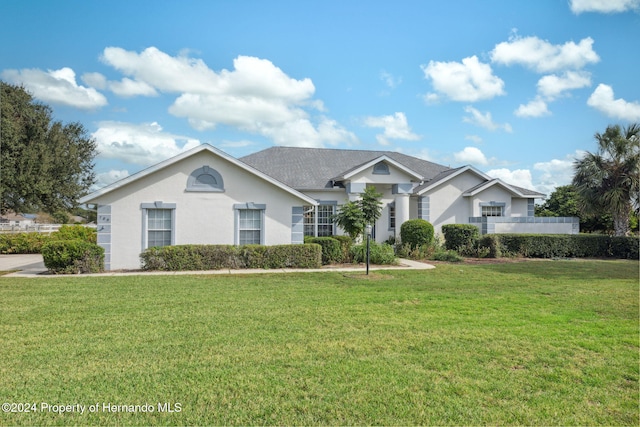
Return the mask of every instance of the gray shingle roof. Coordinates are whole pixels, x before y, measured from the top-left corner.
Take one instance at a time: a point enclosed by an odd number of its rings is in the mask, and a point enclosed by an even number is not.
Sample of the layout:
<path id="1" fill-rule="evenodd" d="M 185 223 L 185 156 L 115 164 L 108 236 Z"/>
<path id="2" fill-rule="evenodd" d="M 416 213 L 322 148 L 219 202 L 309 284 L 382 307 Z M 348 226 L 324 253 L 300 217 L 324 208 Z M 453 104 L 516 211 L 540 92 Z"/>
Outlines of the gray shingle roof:
<path id="1" fill-rule="evenodd" d="M 243 162 L 287 185 L 298 190 L 307 190 L 329 188 L 333 187 L 330 179 L 343 175 L 357 167 L 384 155 L 425 177 L 427 181 L 451 168 L 397 152 L 383 151 L 305 148 L 291 147 L 272 147 L 239 159 Z"/>

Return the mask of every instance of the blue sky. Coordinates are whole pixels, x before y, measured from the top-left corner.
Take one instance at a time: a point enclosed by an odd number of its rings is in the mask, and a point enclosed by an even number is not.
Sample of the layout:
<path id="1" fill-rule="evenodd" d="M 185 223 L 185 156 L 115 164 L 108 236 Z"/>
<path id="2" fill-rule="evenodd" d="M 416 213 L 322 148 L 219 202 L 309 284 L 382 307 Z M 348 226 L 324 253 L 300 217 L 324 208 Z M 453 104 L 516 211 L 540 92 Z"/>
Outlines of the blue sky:
<path id="1" fill-rule="evenodd" d="M 274 145 L 398 151 L 452 167 L 470 164 L 495 177 L 548 194 L 557 186 L 571 182 L 573 159 L 583 151 L 595 149 L 594 133 L 604 131 L 607 125 L 640 122 L 640 86 L 639 82 L 640 0 L 332 1 L 155 1 L 2 0 L 0 8 L 0 80 L 25 86 L 36 98 L 52 106 L 56 120 L 81 122 L 97 140 L 100 153 L 95 163 L 100 187 L 201 143 L 209 143 L 238 158 Z"/>

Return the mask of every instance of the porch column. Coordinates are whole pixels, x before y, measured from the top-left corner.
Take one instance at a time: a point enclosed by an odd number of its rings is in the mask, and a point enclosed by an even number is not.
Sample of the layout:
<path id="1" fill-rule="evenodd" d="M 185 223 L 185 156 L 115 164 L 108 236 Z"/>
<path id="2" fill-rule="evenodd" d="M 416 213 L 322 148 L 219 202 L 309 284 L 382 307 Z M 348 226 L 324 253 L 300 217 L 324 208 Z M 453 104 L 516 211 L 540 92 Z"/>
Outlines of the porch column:
<path id="1" fill-rule="evenodd" d="M 396 229 L 396 235 L 399 235 L 400 228 L 402 224 L 406 221 L 410 219 L 410 205 L 410 194 L 397 194 L 395 198 Z"/>

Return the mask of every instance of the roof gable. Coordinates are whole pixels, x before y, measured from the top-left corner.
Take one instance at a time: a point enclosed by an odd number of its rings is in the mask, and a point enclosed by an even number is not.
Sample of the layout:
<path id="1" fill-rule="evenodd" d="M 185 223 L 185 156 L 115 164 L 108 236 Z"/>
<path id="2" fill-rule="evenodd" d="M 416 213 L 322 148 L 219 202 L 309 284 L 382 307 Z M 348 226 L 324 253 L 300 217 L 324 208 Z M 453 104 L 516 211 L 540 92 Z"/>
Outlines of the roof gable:
<path id="1" fill-rule="evenodd" d="M 474 174 L 487 181 L 491 180 L 490 177 L 479 170 L 470 165 L 468 165 L 455 169 L 451 169 L 444 171 L 432 179 L 424 183 L 415 189 L 415 194 L 421 195 L 438 186 L 464 173 L 469 172 Z"/>
<path id="2" fill-rule="evenodd" d="M 336 180 L 353 172 L 357 169 L 371 163 L 376 164 L 382 156 L 408 170 L 426 180 L 434 177 L 442 172 L 451 169 L 445 166 L 400 153 L 388 151 L 380 151 L 283 147 L 278 146 L 266 149 L 241 158 L 242 161 L 294 188 L 301 190 L 315 190 L 332 188 Z"/>
<path id="3" fill-rule="evenodd" d="M 493 179 L 489 181 L 484 182 L 470 189 L 463 193 L 463 197 L 469 197 L 474 196 L 494 186 L 499 186 L 503 188 L 509 192 L 513 195 L 520 198 L 538 198 L 546 196 L 541 193 L 511 185 L 505 182 L 500 179 Z"/>
<path id="4" fill-rule="evenodd" d="M 184 159 L 204 151 L 208 152 L 225 160 L 246 171 L 303 200 L 308 203 L 314 205 L 318 203 L 315 200 L 283 183 L 243 162 L 208 144 L 202 144 L 180 154 L 149 167 L 141 171 L 104 187 L 80 199 L 78 203 L 90 203 L 99 197 L 109 193 L 179 162 Z"/>
<path id="5" fill-rule="evenodd" d="M 385 155 L 383 155 L 356 166 L 340 175 L 333 178 L 332 180 L 338 181 L 347 180 L 364 171 L 369 168 L 373 168 L 377 163 L 384 162 L 391 165 L 409 175 L 421 181 L 425 178 L 422 175 L 412 170 L 406 166 Z"/>

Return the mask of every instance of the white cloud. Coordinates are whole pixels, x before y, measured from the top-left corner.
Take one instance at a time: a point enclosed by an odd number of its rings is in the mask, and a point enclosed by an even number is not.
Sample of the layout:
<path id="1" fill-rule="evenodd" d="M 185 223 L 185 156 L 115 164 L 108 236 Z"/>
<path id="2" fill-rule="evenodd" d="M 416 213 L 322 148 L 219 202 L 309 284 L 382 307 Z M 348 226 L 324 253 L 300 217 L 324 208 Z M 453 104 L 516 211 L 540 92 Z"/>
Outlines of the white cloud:
<path id="1" fill-rule="evenodd" d="M 81 76 L 81 80 L 87 85 L 96 89 L 103 90 L 107 88 L 107 80 L 105 76 L 100 73 L 93 72 L 91 73 L 85 73 Z"/>
<path id="2" fill-rule="evenodd" d="M 466 147 L 461 151 L 454 154 L 454 158 L 456 162 L 463 164 L 468 164 L 486 166 L 489 162 L 486 157 L 481 150 L 475 147 Z"/>
<path id="3" fill-rule="evenodd" d="M 115 159 L 140 166 L 147 166 L 165 160 L 200 144 L 199 140 L 163 132 L 162 127 L 157 123 L 147 123 L 137 124 L 109 121 L 98 123 L 99 129 L 92 135 L 96 139 L 99 157 L 107 159 Z"/>
<path id="4" fill-rule="evenodd" d="M 380 73 L 380 78 L 385 84 L 385 85 L 391 89 L 394 89 L 399 86 L 402 82 L 402 78 L 400 77 L 395 77 L 391 74 L 384 70 L 383 69 Z"/>
<path id="5" fill-rule="evenodd" d="M 503 81 L 492 73 L 491 66 L 480 62 L 476 56 L 465 58 L 461 62 L 442 62 L 430 61 L 428 65 L 421 66 L 426 78 L 431 79 L 433 87 L 438 94 L 427 94 L 425 98 L 428 102 L 436 101 L 441 94 L 455 101 L 470 102 L 490 99 L 505 94 Z"/>
<path id="6" fill-rule="evenodd" d="M 463 121 L 474 125 L 482 127 L 491 131 L 502 129 L 506 132 L 512 132 L 511 125 L 507 123 L 501 124 L 494 123 L 490 112 L 483 113 L 471 106 L 464 107 L 465 112 L 471 115 L 463 117 Z"/>
<path id="7" fill-rule="evenodd" d="M 144 50 L 140 54 L 115 47 L 109 47 L 104 50 L 102 58 L 104 62 L 139 81 L 144 82 L 164 92 L 243 96 L 286 101 L 296 103 L 308 100 L 316 90 L 310 79 L 296 80 L 289 77 L 268 60 L 245 56 L 239 56 L 234 61 L 234 71 L 222 70 L 219 74 L 208 68 L 204 61 L 183 56 L 173 57 L 153 47 Z"/>
<path id="8" fill-rule="evenodd" d="M 190 58 L 184 54 L 173 57 L 152 46 L 139 53 L 128 51 L 115 46 L 104 49 L 102 60 L 131 78 L 132 83 L 128 89 L 132 95 L 137 89 L 147 95 L 155 91 L 179 94 L 168 110 L 173 115 L 186 118 L 192 127 L 199 130 L 212 129 L 219 125 L 231 126 L 246 132 L 258 134 L 269 138 L 279 145 L 319 147 L 327 145 L 356 143 L 357 137 L 334 121 L 322 116 L 311 116 L 310 111 L 323 112 L 324 108 L 322 101 L 312 99 L 316 89 L 309 78 L 298 80 L 290 77 L 268 60 L 240 55 L 233 62 L 234 70 L 224 69 L 218 72 L 210 69 L 202 60 Z"/>
<path id="9" fill-rule="evenodd" d="M 551 114 L 547 107 L 547 103 L 539 97 L 538 97 L 527 104 L 521 104 L 514 112 L 515 115 L 519 117 L 540 117 L 545 116 Z"/>
<path id="10" fill-rule="evenodd" d="M 124 78 L 120 81 L 111 81 L 108 85 L 110 90 L 119 96 L 125 97 L 142 96 L 157 96 L 158 94 L 156 90 L 150 85 L 145 82 L 138 81 L 127 78 Z"/>
<path id="11" fill-rule="evenodd" d="M 465 138 L 465 140 L 469 140 L 477 144 L 479 144 L 483 141 L 481 137 L 477 135 L 466 135 Z"/>
<path id="12" fill-rule="evenodd" d="M 587 101 L 587 105 L 588 105 L 600 111 L 610 117 L 621 120 L 636 121 L 640 120 L 640 103 L 636 101 L 632 102 L 629 102 L 621 98 L 615 99 L 612 87 L 604 84 L 599 84 Z"/>
<path id="13" fill-rule="evenodd" d="M 578 14 L 585 12 L 614 13 L 624 12 L 630 10 L 638 9 L 640 6 L 640 0 L 570 0 L 570 6 L 573 13 Z"/>
<path id="14" fill-rule="evenodd" d="M 384 133 L 376 136 L 378 142 L 382 145 L 389 145 L 391 139 L 409 140 L 412 141 L 420 139 L 420 136 L 412 132 L 408 124 L 405 114 L 401 112 L 397 112 L 393 115 L 375 117 L 367 117 L 364 122 L 367 127 L 384 128 Z"/>
<path id="15" fill-rule="evenodd" d="M 117 181 L 125 178 L 129 176 L 129 172 L 126 170 L 109 170 L 111 171 L 96 174 L 96 182 L 93 187 L 94 190 L 96 190 Z"/>
<path id="16" fill-rule="evenodd" d="M 547 41 L 532 36 L 523 38 L 516 36 L 507 41 L 497 44 L 490 54 L 492 62 L 508 65 L 520 64 L 537 72 L 544 73 L 570 69 L 581 69 L 587 64 L 599 62 L 600 58 L 593 49 L 593 39 L 589 37 L 583 39 L 577 44 L 572 41 L 567 42 L 562 45 L 553 45 Z"/>
<path id="17" fill-rule="evenodd" d="M 246 140 L 232 141 L 226 140 L 217 145 L 217 147 L 222 148 L 242 148 L 251 146 L 256 144 L 252 141 Z"/>
<path id="18" fill-rule="evenodd" d="M 58 70 L 53 70 L 43 71 L 38 69 L 6 70 L 2 72 L 2 77 L 6 80 L 14 84 L 22 84 L 26 89 L 32 93 L 34 97 L 46 103 L 58 104 L 65 105 L 80 109 L 90 110 L 99 108 L 107 105 L 107 100 L 105 96 L 92 87 L 81 86 L 77 84 L 75 72 L 71 68 L 65 67 Z"/>
<path id="19" fill-rule="evenodd" d="M 549 195 L 559 186 L 567 185 L 571 183 L 574 175 L 573 165 L 576 158 L 580 158 L 584 155 L 584 151 L 577 150 L 575 153 L 567 155 L 564 159 L 553 159 L 547 162 L 539 162 L 534 164 L 533 169 L 541 173 L 540 177 L 535 180 L 539 182 L 537 186 L 537 190 Z"/>
<path id="20" fill-rule="evenodd" d="M 567 71 L 560 76 L 554 75 L 548 75 L 541 78 L 538 82 L 538 92 L 548 100 L 552 100 L 562 95 L 564 91 L 583 88 L 591 85 L 591 74 L 587 72 L 575 71 Z"/>
<path id="21" fill-rule="evenodd" d="M 498 178 L 507 183 L 524 188 L 530 189 L 534 189 L 532 181 L 532 176 L 530 171 L 526 169 L 510 170 L 505 168 L 489 170 L 486 174 L 494 178 Z"/>

